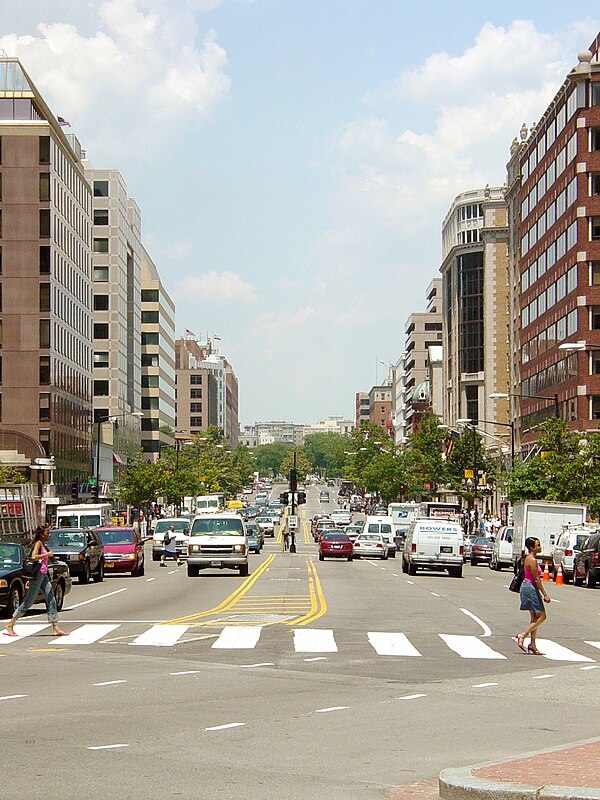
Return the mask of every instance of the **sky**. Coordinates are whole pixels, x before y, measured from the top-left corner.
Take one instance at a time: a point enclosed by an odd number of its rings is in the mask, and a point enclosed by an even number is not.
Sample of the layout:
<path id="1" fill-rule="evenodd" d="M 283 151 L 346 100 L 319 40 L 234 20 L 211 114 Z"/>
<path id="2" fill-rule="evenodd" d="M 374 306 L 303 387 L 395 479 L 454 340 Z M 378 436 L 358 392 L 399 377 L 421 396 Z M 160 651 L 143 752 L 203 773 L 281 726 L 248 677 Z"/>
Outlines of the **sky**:
<path id="1" fill-rule="evenodd" d="M 426 287 L 440 273 L 442 221 L 455 195 L 465 190 L 503 184 L 510 145 L 522 124 L 537 122 L 583 50 L 600 30 L 600 17 L 590 2 L 555 0 L 408 3 L 403 0 L 52 0 L 0 0 L 0 49 L 19 58 L 53 112 L 69 120 L 93 167 L 119 169 L 142 212 L 142 238 L 177 309 L 177 332 L 221 337 L 215 343 L 233 366 L 239 382 L 240 424 L 276 419 L 311 424 L 330 415 L 354 418 L 354 395 L 383 380 L 404 349 L 406 322 L 411 313 L 426 310 Z"/>

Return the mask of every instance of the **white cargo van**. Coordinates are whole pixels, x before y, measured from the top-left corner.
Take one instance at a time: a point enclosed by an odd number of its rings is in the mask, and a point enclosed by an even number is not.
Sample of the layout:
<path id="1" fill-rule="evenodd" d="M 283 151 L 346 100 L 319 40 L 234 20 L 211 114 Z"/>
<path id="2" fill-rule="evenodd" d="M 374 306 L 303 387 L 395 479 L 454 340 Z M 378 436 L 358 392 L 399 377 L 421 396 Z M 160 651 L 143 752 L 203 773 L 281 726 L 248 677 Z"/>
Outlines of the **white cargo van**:
<path id="1" fill-rule="evenodd" d="M 539 539 L 542 547 L 541 553 L 537 554 L 537 559 L 543 563 L 552 562 L 552 556 L 554 548 L 564 527 L 568 525 L 573 527 L 582 525 L 586 522 L 587 512 L 587 506 L 582 504 L 559 502 L 527 500 L 515 502 L 513 515 L 514 521 L 514 530 L 512 550 L 512 559 L 513 569 L 520 560 L 525 547 L 525 538 L 532 537 Z"/>
<path id="2" fill-rule="evenodd" d="M 112 524 L 112 505 L 109 503 L 103 503 L 91 504 L 69 505 L 58 506 L 55 520 L 54 527 L 59 528 L 91 528 L 109 526 Z"/>
<path id="3" fill-rule="evenodd" d="M 244 522 L 239 515 L 230 513 L 206 514 L 197 515 L 192 522 L 188 540 L 188 555 L 187 574 L 191 577 L 198 577 L 200 569 L 238 569 L 241 576 L 248 576 L 249 572 L 248 555 L 248 540 Z"/>
<path id="4" fill-rule="evenodd" d="M 387 545 L 389 557 L 395 558 L 396 552 L 396 546 L 394 534 L 393 520 L 391 516 L 367 516 L 365 520 L 362 532 L 364 534 L 380 534 L 383 538 Z"/>
<path id="5" fill-rule="evenodd" d="M 404 545 L 402 559 L 402 568 L 405 573 L 415 575 L 418 568 L 434 570 L 447 570 L 452 577 L 462 577 L 464 548 L 464 532 L 460 523 L 449 520 L 429 518 L 414 520 L 411 524 Z"/>

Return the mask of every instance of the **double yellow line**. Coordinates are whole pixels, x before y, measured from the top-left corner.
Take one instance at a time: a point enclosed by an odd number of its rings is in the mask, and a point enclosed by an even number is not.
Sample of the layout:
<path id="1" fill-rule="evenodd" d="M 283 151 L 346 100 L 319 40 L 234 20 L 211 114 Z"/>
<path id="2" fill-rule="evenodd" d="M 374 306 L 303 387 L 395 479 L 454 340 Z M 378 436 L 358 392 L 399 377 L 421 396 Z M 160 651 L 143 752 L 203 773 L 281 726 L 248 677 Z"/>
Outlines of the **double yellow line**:
<path id="1" fill-rule="evenodd" d="M 327 606 L 316 567 L 312 561 L 308 560 L 307 562 L 309 586 L 309 591 L 311 607 L 307 614 L 297 619 L 284 623 L 289 626 L 300 627 L 307 625 L 312 622 L 321 617 L 327 612 Z"/>

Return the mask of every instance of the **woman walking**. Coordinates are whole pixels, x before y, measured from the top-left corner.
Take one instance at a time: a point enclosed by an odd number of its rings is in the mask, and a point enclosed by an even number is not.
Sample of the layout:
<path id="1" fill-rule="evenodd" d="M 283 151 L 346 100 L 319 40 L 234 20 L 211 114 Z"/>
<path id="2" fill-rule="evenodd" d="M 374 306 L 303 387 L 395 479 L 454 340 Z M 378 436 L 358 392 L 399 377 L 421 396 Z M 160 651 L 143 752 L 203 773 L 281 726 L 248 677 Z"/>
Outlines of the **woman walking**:
<path id="1" fill-rule="evenodd" d="M 44 593 L 47 610 L 48 620 L 52 624 L 54 636 L 63 636 L 68 634 L 58 627 L 58 616 L 55 598 L 50 580 L 48 576 L 48 559 L 54 554 L 44 546 L 50 537 L 50 526 L 39 526 L 34 533 L 33 544 L 31 552 L 31 560 L 41 563 L 38 574 L 29 580 L 28 590 L 24 600 L 18 607 L 3 633 L 7 636 L 18 636 L 13 627 L 18 619 L 24 615 L 35 601 L 41 589 Z"/>
<path id="2" fill-rule="evenodd" d="M 551 599 L 546 592 L 541 579 L 542 570 L 538 563 L 536 556 L 542 549 L 539 539 L 528 537 L 525 542 L 528 553 L 523 557 L 522 564 L 524 571 L 524 578 L 520 591 L 520 610 L 526 610 L 530 612 L 530 624 L 523 632 L 516 635 L 515 639 L 520 649 L 526 652 L 536 655 L 545 655 L 537 649 L 536 643 L 537 631 L 546 619 L 547 616 L 542 603 L 550 603 Z M 530 642 L 526 649 L 524 644 L 526 637 L 530 637 Z"/>

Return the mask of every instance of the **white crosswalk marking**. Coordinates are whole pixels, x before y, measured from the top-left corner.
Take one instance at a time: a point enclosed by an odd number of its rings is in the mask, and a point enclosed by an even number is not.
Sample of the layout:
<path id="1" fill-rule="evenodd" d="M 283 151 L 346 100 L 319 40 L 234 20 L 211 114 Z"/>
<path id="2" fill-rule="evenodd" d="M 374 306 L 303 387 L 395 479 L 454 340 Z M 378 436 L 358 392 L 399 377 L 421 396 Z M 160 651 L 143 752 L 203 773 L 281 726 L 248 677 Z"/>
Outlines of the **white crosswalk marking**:
<path id="1" fill-rule="evenodd" d="M 6 645 L 20 640 L 24 638 L 35 634 L 51 626 L 47 623 L 43 624 L 22 624 L 16 623 L 14 629 L 15 633 L 17 633 L 17 637 L 12 637 L 4 635 L 0 635 L 0 645 Z"/>
<path id="2" fill-rule="evenodd" d="M 507 659 L 504 655 L 495 651 L 476 636 L 442 634 L 438 634 L 448 647 L 457 653 L 463 658 L 470 659 Z"/>
<path id="3" fill-rule="evenodd" d="M 162 646 L 166 647 L 173 646 L 188 629 L 191 626 L 185 625 L 155 625 L 147 630 L 135 639 L 130 645 L 153 646 Z"/>
<path id="4" fill-rule="evenodd" d="M 121 627 L 117 624 L 84 624 L 67 635 L 53 640 L 52 644 L 87 645 L 97 641 L 119 627 Z"/>
<path id="5" fill-rule="evenodd" d="M 411 656 L 418 657 L 422 655 L 411 643 L 404 633 L 368 632 L 368 639 L 371 645 L 379 655 L 390 656 Z"/>
<path id="6" fill-rule="evenodd" d="M 332 630 L 310 629 L 298 629 L 294 631 L 294 648 L 296 652 L 338 652 L 338 650 Z"/>
<path id="7" fill-rule="evenodd" d="M 590 645 L 593 647 L 600 649 L 600 642 L 586 640 L 586 644 Z"/>
<path id="8" fill-rule="evenodd" d="M 262 626 L 229 626 L 223 630 L 217 640 L 212 644 L 212 648 L 217 649 L 253 649 L 257 644 L 261 634 Z"/>
<path id="9" fill-rule="evenodd" d="M 588 662 L 592 662 L 595 660 L 588 657 L 577 653 L 551 640 L 541 639 L 538 638 L 536 642 L 538 650 L 544 654 L 547 659 L 555 661 Z"/>

